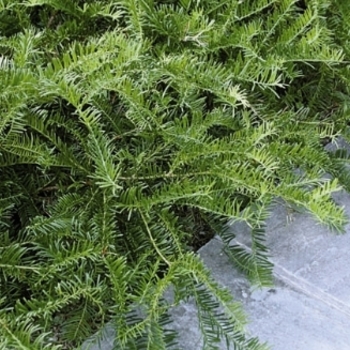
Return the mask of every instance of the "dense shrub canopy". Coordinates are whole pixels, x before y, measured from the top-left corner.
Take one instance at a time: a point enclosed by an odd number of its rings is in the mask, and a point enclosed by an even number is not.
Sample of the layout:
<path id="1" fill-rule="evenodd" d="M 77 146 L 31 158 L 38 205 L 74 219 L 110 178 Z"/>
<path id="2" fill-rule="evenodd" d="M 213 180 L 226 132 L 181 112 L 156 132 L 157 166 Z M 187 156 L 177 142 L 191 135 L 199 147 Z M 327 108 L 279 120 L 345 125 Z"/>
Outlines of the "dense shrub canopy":
<path id="1" fill-rule="evenodd" d="M 348 137 L 349 105 L 350 5 L 340 0 L 179 0 L 100 0 L 1 0 L 0 5 L 0 226 L 0 350 L 74 349 L 107 321 L 113 320 L 118 332 L 115 344 L 117 349 L 166 349 L 175 344 L 168 308 L 191 296 L 196 300 L 199 321 L 206 349 L 214 349 L 217 339 L 223 337 L 236 349 L 266 349 L 244 333 L 245 316 L 226 290 L 217 285 L 191 247 L 194 233 L 210 227 L 228 243 L 235 235 L 225 227 L 228 220 L 245 221 L 251 228 L 251 252 L 233 246 L 227 250 L 234 261 L 258 287 L 271 284 L 271 266 L 264 240 L 264 224 L 272 205 L 279 202 L 310 213 L 319 222 L 340 233 L 345 222 L 344 211 L 331 200 L 331 193 L 341 188 L 350 189 L 350 179 L 345 167 L 348 160 L 345 152 L 327 153 L 322 146 L 339 136 Z M 170 286 L 174 292 L 174 300 L 163 299 Z"/>

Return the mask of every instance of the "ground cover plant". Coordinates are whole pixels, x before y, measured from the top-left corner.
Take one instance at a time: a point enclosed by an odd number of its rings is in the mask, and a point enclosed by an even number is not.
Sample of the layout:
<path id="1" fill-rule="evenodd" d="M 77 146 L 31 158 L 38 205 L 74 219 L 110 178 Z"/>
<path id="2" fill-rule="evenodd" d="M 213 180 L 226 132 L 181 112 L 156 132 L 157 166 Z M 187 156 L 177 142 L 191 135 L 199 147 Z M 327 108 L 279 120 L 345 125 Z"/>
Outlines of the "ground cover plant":
<path id="1" fill-rule="evenodd" d="M 256 286 L 272 284 L 272 267 L 264 240 L 264 224 L 274 203 L 283 203 L 308 212 L 319 222 L 340 233 L 346 221 L 344 211 L 332 201 L 331 194 L 341 188 L 350 189 L 346 152 L 327 153 L 323 146 L 340 135 L 348 139 L 349 105 L 349 26 L 350 6 L 342 0 L 120 0 L 82 1 L 58 0 L 1 0 L 0 5 L 0 294 L 0 350 L 74 349 L 109 320 L 117 328 L 116 349 L 176 349 L 176 335 L 172 330 L 168 308 L 192 296 L 198 308 L 198 319 L 206 349 L 215 349 L 218 339 L 224 338 L 233 349 L 267 349 L 257 339 L 245 333 L 246 320 L 240 306 L 227 291 L 218 285 L 202 263 L 193 246 L 202 230 L 219 234 L 227 244 L 235 234 L 225 228 L 229 220 L 246 222 L 251 228 L 252 252 L 233 246 L 228 249 L 229 255 Z M 173 288 L 174 300 L 164 300 L 164 293 Z"/>

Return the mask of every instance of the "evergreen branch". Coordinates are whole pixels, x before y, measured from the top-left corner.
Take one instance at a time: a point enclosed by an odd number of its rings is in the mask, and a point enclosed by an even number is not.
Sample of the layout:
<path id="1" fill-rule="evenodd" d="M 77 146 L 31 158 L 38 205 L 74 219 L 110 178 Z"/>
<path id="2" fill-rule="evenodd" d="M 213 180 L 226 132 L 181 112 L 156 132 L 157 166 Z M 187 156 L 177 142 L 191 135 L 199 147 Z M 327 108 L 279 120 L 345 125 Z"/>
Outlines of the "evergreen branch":
<path id="1" fill-rule="evenodd" d="M 169 266 L 171 266 L 172 263 L 165 258 L 161 251 L 158 247 L 154 239 L 150 230 L 146 219 L 142 211 L 140 209 L 139 211 L 140 215 L 142 219 L 147 232 L 151 241 L 152 245 L 156 251 L 157 253 L 165 263 Z"/>

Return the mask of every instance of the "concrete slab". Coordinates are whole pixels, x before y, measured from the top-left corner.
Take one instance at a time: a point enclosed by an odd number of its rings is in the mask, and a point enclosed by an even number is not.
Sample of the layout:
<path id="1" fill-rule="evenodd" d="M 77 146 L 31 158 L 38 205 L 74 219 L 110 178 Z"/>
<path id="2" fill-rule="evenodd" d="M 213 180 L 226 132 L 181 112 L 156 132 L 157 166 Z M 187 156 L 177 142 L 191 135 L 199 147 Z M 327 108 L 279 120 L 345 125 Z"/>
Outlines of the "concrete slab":
<path id="1" fill-rule="evenodd" d="M 301 279 L 291 277 L 288 271 L 282 267 L 277 269 L 276 280 L 276 287 L 257 290 L 253 290 L 247 282 L 240 277 L 236 280 L 236 271 L 229 273 L 225 270 L 231 264 L 225 255 L 221 256 L 216 255 L 222 248 L 221 240 L 215 239 L 202 249 L 202 253 L 207 266 L 212 270 L 217 280 L 230 289 L 236 298 L 242 302 L 251 322 L 248 327 L 251 334 L 256 335 L 263 341 L 268 342 L 273 350 L 350 350 L 350 313 L 346 312 L 336 303 L 332 303 L 333 299 L 329 299 L 327 294 L 318 294 L 318 289 Z M 215 263 L 211 264 L 212 259 L 207 257 L 216 256 Z M 220 273 L 225 265 L 224 273 Z"/>
<path id="2" fill-rule="evenodd" d="M 311 216 L 294 212 L 289 212 L 281 206 L 277 206 L 267 224 L 267 245 L 270 249 L 270 253 L 275 266 L 275 274 L 288 283 L 298 283 L 307 285 L 321 295 L 327 294 L 329 299 L 339 304 L 340 309 L 346 310 L 350 314 L 350 226 L 346 226 L 346 233 L 341 235 L 334 234 L 316 223 Z M 241 244 L 249 246 L 249 228 L 238 224 L 231 227 L 237 235 L 237 239 Z M 336 202 L 340 205 L 345 207 L 348 215 L 350 216 L 350 195 L 344 192 L 340 192 L 333 196 Z"/>

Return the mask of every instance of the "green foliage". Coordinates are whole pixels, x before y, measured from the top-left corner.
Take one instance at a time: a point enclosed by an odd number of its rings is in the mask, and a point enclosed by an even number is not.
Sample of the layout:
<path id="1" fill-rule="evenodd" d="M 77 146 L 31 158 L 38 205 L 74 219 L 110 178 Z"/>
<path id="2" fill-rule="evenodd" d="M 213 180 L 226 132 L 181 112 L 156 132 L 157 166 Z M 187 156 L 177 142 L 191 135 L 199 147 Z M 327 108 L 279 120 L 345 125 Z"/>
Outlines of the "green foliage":
<path id="1" fill-rule="evenodd" d="M 0 350 L 73 349 L 111 319 L 118 331 L 115 343 L 118 349 L 166 349 L 176 345 L 168 309 L 193 296 L 198 308 L 198 318 L 206 349 L 215 349 L 219 338 L 235 349 L 267 349 L 244 332 L 245 318 L 241 308 L 224 288 L 218 285 L 189 246 L 193 236 L 203 223 L 222 236 L 233 261 L 258 286 L 270 285 L 272 268 L 265 242 L 264 223 L 276 198 L 311 213 L 318 222 L 340 233 L 346 220 L 343 210 L 332 201 L 331 194 L 341 188 L 350 189 L 350 178 L 346 170 L 349 157 L 341 150 L 331 155 L 322 146 L 340 134 L 349 140 L 349 25 L 350 5 L 341 0 L 284 0 L 280 1 L 194 0 L 171 1 L 145 0 L 96 1 L 40 0 L 1 0 L 0 5 L 0 192 L 0 302 Z M 251 228 L 251 252 L 228 244 L 235 237 L 226 227 L 227 220 L 246 222 Z M 174 293 L 174 301 L 164 297 L 170 288 Z M 334 177 L 330 180 L 323 176 L 326 172 Z"/>

